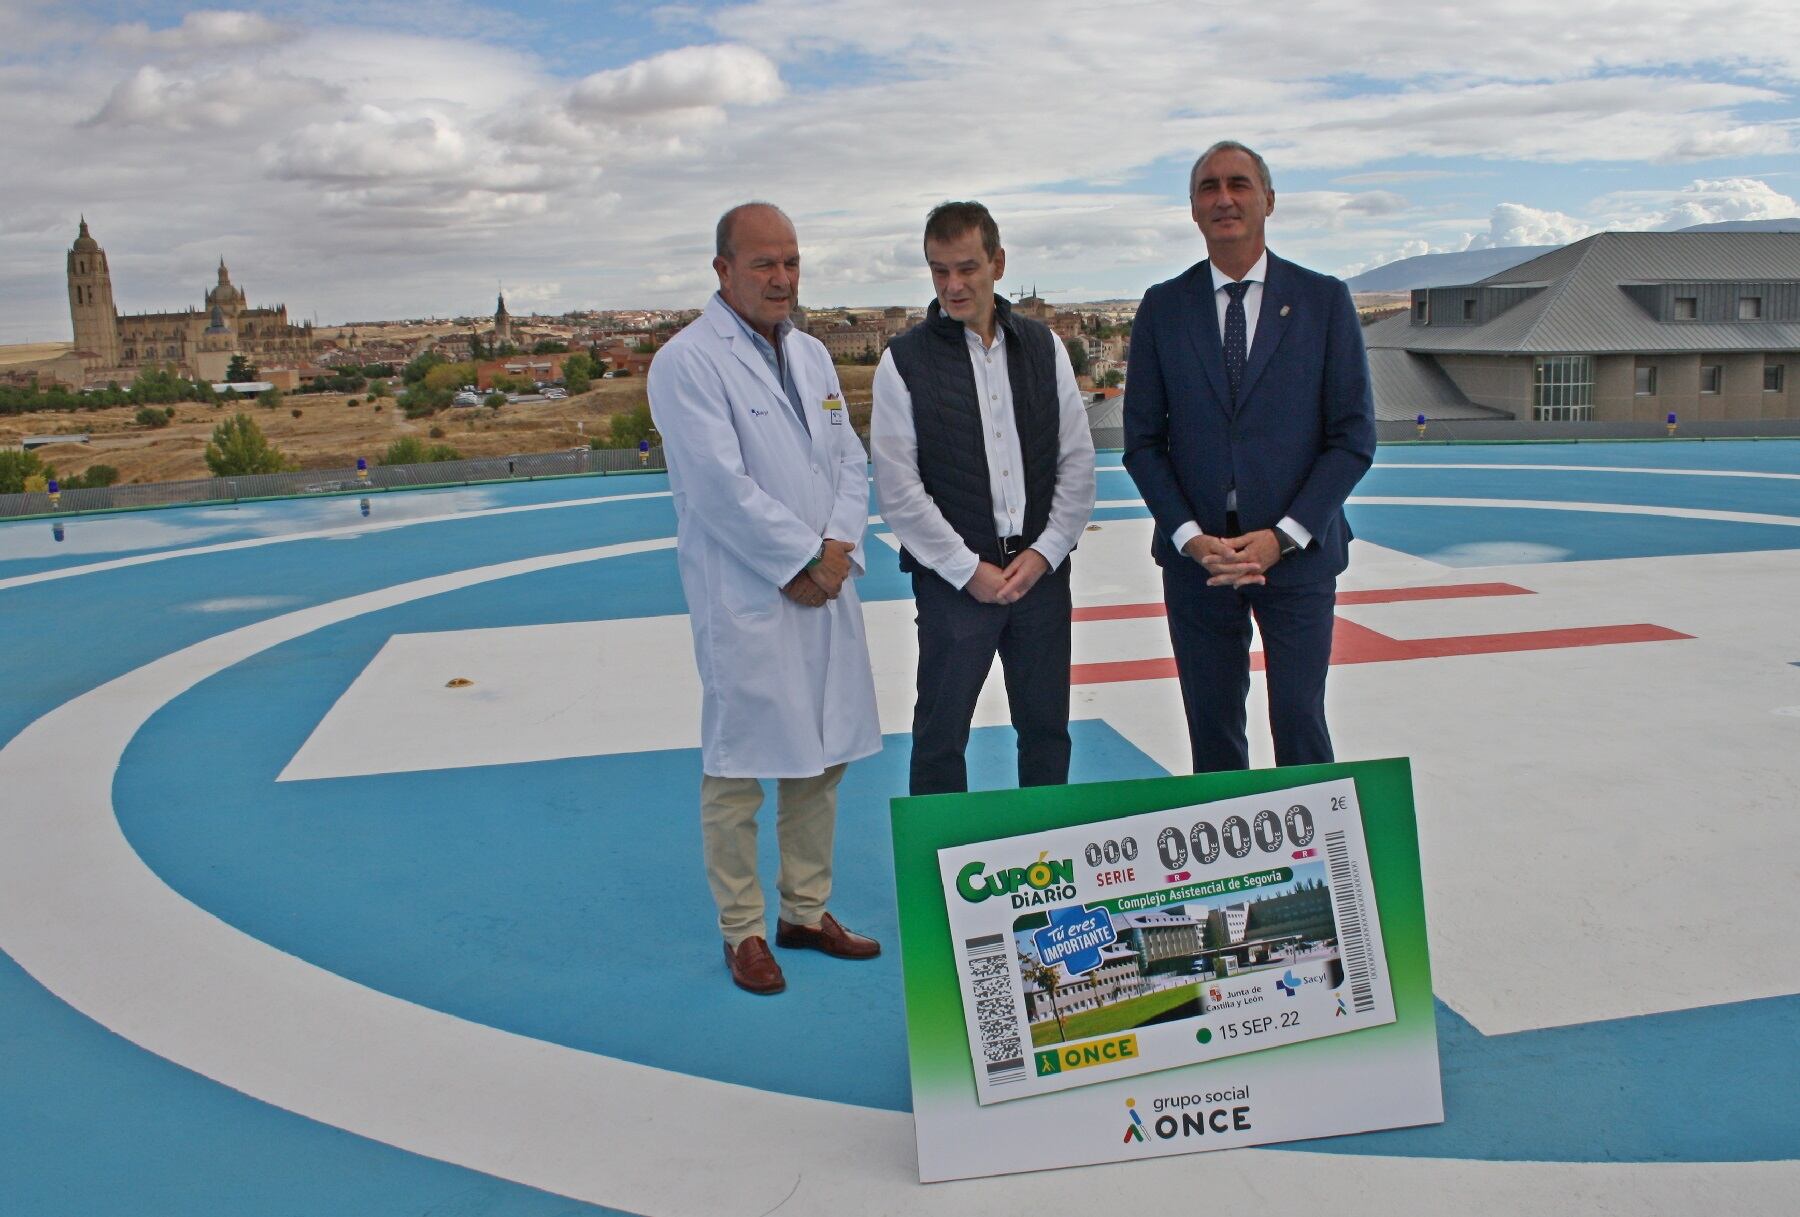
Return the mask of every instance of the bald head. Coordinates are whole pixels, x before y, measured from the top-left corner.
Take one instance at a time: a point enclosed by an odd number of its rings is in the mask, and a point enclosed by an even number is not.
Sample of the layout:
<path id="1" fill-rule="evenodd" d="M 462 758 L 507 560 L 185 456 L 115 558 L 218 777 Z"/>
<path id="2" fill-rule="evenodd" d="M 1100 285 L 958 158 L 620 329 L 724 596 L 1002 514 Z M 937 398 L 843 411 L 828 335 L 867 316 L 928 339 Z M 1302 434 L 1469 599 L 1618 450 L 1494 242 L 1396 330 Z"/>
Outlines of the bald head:
<path id="1" fill-rule="evenodd" d="M 716 254 L 712 264 L 718 276 L 720 296 L 750 327 L 773 343 L 781 325 L 789 319 L 798 290 L 800 258 L 795 230 L 787 216 L 771 203 L 751 202 L 732 208 L 720 218 L 716 233 Z"/>
<path id="2" fill-rule="evenodd" d="M 794 232 L 792 222 L 780 208 L 771 203 L 760 201 L 751 201 L 731 207 L 719 218 L 715 230 L 715 253 L 717 257 L 729 259 L 733 257 L 736 241 L 736 230 L 740 221 L 749 217 L 775 218 L 785 225 L 790 233 Z"/>

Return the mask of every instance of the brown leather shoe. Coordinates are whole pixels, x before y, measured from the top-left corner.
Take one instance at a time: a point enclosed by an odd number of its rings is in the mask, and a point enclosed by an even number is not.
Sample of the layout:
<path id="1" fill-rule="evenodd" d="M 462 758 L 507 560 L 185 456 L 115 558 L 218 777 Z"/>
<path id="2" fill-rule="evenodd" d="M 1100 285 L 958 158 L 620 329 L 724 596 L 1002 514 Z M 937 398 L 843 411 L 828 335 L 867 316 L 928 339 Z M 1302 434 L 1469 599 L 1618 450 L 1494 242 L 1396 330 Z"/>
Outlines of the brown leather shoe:
<path id="1" fill-rule="evenodd" d="M 866 959 L 878 956 L 881 950 L 879 943 L 870 937 L 852 932 L 842 925 L 830 913 L 823 913 L 818 927 L 803 927 L 778 919 L 776 944 L 784 948 L 815 949 L 835 958 L 848 959 Z"/>
<path id="2" fill-rule="evenodd" d="M 751 936 L 741 942 L 735 950 L 729 943 L 724 944 L 725 957 L 734 983 L 745 991 L 765 995 L 779 993 L 785 989 L 785 979 L 765 940 L 760 936 Z"/>

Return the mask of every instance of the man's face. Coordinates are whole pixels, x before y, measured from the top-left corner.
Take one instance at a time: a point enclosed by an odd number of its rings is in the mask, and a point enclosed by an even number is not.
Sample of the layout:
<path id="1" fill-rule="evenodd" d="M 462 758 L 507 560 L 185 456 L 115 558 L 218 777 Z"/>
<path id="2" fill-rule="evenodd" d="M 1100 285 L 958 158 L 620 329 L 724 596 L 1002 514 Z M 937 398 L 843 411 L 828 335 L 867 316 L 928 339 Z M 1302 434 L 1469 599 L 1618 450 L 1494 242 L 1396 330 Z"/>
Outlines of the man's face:
<path id="1" fill-rule="evenodd" d="M 1263 245 L 1265 220 L 1275 207 L 1274 191 L 1265 189 L 1254 161 L 1244 152 L 1234 149 L 1224 149 L 1211 156 L 1202 164 L 1191 200 L 1192 214 L 1210 249 L 1221 247 L 1259 248 Z"/>
<path id="2" fill-rule="evenodd" d="M 757 207 L 743 211 L 734 220 L 731 245 L 733 252 L 731 258 L 715 257 L 712 265 L 719 277 L 720 293 L 728 304 L 756 330 L 771 334 L 790 314 L 800 278 L 800 257 L 795 230 L 780 214 L 771 208 Z"/>
<path id="3" fill-rule="evenodd" d="M 993 312 L 995 283 L 1004 274 L 1005 250 L 999 248 L 991 258 L 986 254 L 979 229 L 971 228 L 948 240 L 926 240 L 925 251 L 940 309 L 946 315 L 972 328 L 984 331 Z"/>

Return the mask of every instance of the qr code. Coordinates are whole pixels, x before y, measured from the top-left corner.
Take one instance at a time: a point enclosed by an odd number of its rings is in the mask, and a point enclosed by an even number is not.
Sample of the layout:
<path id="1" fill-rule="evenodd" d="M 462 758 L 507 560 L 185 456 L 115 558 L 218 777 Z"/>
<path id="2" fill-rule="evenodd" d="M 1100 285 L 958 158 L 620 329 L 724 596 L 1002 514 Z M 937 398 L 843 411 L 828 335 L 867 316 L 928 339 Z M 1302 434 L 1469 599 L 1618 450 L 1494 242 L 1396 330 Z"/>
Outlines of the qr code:
<path id="1" fill-rule="evenodd" d="M 1007 956 L 999 951 L 981 955 L 971 955 L 968 963 L 970 975 L 976 978 L 1003 977 L 1007 975 L 1009 966 Z"/>
<path id="2" fill-rule="evenodd" d="M 1003 975 L 976 978 L 971 985 L 973 996 L 980 1002 L 999 998 L 1003 996 L 1010 998 L 1011 993 L 1009 981 L 1010 977 Z"/>
<path id="3" fill-rule="evenodd" d="M 1021 1056 L 1021 1045 L 1016 1026 L 1010 1017 L 1003 1019 L 980 1019 L 980 1031 L 983 1054 L 989 1062 L 1013 1061 Z"/>

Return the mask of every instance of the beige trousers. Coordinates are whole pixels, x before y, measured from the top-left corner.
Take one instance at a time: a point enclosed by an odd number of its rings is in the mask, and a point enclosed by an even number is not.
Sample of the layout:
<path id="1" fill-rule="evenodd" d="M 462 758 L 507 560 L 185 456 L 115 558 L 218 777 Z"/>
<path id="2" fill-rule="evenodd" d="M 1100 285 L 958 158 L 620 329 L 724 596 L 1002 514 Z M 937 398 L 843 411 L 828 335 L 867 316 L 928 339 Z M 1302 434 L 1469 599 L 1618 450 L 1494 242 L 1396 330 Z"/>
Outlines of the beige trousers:
<path id="1" fill-rule="evenodd" d="M 734 947 L 750 936 L 769 937 L 762 890 L 757 875 L 757 813 L 765 796 L 759 779 L 726 778 L 702 775 L 701 812 L 705 862 L 724 940 Z M 776 830 L 780 849 L 778 883 L 781 919 L 799 925 L 815 925 L 825 910 L 830 893 L 837 788 L 846 766 L 839 763 L 816 777 L 778 779 Z"/>

